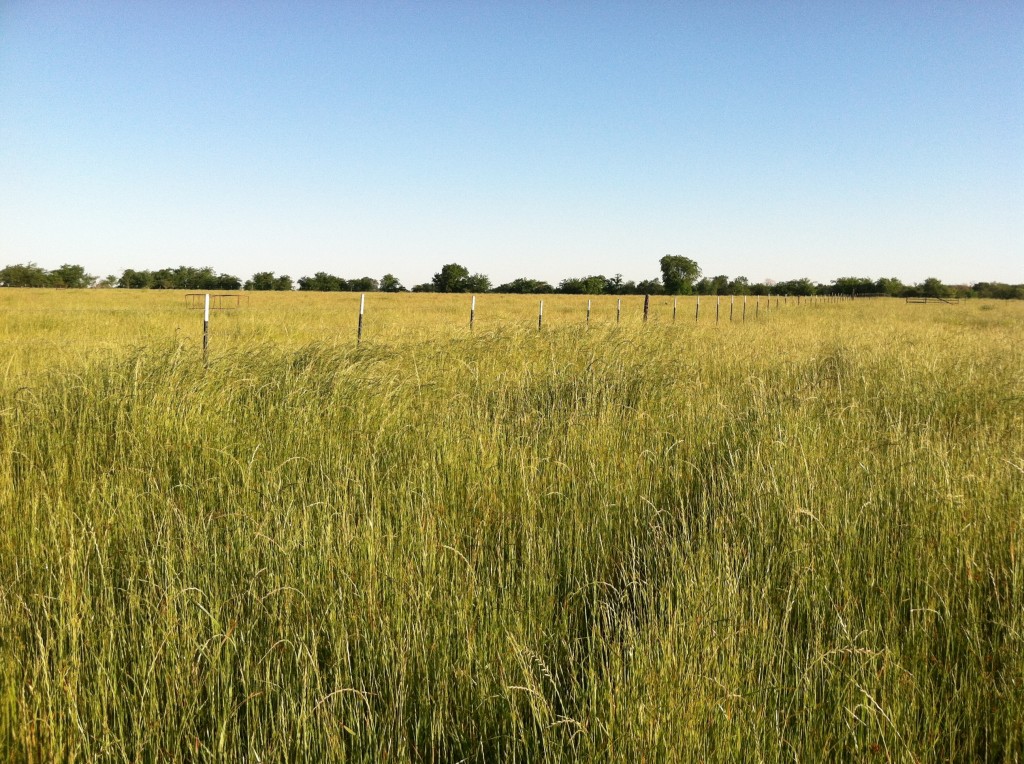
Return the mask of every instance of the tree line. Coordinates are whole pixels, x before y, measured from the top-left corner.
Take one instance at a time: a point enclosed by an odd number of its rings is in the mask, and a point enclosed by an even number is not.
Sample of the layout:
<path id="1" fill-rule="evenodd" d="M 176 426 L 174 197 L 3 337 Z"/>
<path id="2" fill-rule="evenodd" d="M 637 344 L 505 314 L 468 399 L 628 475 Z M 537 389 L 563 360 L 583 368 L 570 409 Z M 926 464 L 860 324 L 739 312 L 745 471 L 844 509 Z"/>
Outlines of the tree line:
<path id="1" fill-rule="evenodd" d="M 624 279 L 620 273 L 612 276 L 594 275 L 565 278 L 556 285 L 545 281 L 524 277 L 494 286 L 486 274 L 476 273 L 457 263 L 446 264 L 427 282 L 407 288 L 390 272 L 379 279 L 368 276 L 349 279 L 325 272 L 320 272 L 294 280 L 289 276 L 267 271 L 256 273 L 244 282 L 234 275 L 216 272 L 213 268 L 181 266 L 156 270 L 125 269 L 120 276 L 95 277 L 79 265 L 65 264 L 54 270 L 47 270 L 32 262 L 0 267 L 0 286 L 11 287 L 165 289 L 216 291 L 292 291 L 407 292 L 611 295 L 752 295 L 783 294 L 808 296 L 822 294 L 995 298 L 1002 299 L 1024 299 L 1024 284 L 981 282 L 969 285 L 946 285 L 935 277 L 916 284 L 906 284 L 896 278 L 841 277 L 827 283 L 818 283 L 806 278 L 787 281 L 752 283 L 746 277 L 704 276 L 696 261 L 682 255 L 666 255 L 659 260 L 661 276 L 636 282 Z"/>

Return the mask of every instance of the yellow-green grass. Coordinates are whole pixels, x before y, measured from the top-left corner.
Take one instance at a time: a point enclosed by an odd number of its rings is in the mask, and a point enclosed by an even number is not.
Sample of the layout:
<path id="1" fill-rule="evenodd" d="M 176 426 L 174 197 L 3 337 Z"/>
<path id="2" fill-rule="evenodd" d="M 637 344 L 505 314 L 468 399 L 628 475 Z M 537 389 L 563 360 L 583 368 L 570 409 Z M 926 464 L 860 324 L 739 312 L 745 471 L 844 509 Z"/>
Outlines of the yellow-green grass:
<path id="1" fill-rule="evenodd" d="M 781 760 L 1018 761 L 1024 748 L 1024 350 L 1024 307 L 1011 302 L 916 306 L 883 299 L 775 306 L 748 320 L 714 323 L 714 299 L 703 298 L 699 325 L 688 297 L 671 323 L 671 298 L 654 298 L 648 324 L 641 322 L 642 298 L 623 298 L 623 323 L 615 325 L 615 298 L 594 298 L 591 328 L 584 327 L 585 297 L 545 297 L 545 330 L 536 331 L 538 298 L 481 295 L 470 334 L 468 296 L 369 294 L 363 344 L 354 345 L 359 295 L 253 294 L 238 312 L 214 314 L 209 365 L 201 362 L 201 312 L 186 310 L 183 293 L 0 291 L 0 686 L 0 759 L 23 760 Z"/>
<path id="2" fill-rule="evenodd" d="M 202 295 L 178 291 L 0 289 L 0 341 L 6 352 L 0 371 L 0 382 L 22 372 L 32 373 L 55 364 L 75 364 L 166 341 L 198 348 L 202 335 Z M 310 342 L 345 346 L 356 342 L 360 295 L 355 293 L 261 293 L 236 293 L 239 309 L 211 311 L 211 346 L 215 354 L 254 344 L 293 348 Z M 590 328 L 643 324 L 643 297 L 485 295 L 477 296 L 474 329 L 477 333 L 537 328 L 540 301 L 544 300 L 544 330 L 586 326 L 587 303 L 591 303 Z M 446 341 L 469 333 L 471 295 L 395 294 L 367 294 L 363 339 L 375 343 Z M 651 297 L 648 325 L 672 324 L 673 302 L 677 302 L 675 323 L 682 328 L 716 327 L 716 298 L 704 296 L 697 312 L 697 297 L 661 297 Z M 797 306 L 797 298 L 768 297 L 747 297 L 746 322 L 764 321 Z M 736 298 L 731 325 L 729 297 L 722 297 L 717 326 L 721 329 L 744 325 L 743 298 Z M 828 312 L 836 303 L 812 303 L 805 298 L 800 307 Z M 616 317 L 619 302 L 622 306 L 618 323 Z"/>

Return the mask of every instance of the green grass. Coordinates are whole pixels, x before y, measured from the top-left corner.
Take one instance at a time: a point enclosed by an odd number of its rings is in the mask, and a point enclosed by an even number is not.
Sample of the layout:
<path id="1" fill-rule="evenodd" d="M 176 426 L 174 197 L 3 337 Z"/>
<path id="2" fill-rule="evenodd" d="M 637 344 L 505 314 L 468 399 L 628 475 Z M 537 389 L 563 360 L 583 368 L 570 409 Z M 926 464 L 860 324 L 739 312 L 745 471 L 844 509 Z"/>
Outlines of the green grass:
<path id="1" fill-rule="evenodd" d="M 882 301 L 784 308 L 743 324 L 669 323 L 663 299 L 656 320 L 614 326 L 611 301 L 588 331 L 581 326 L 580 298 L 545 301 L 549 329 L 535 331 L 535 300 L 510 297 L 470 335 L 456 297 L 394 297 L 357 349 L 350 305 L 288 295 L 218 317 L 209 369 L 199 360 L 192 318 L 169 296 L 89 295 L 67 309 L 6 314 L 11 360 L 0 393 L 0 759 L 145 761 L 770 760 L 1019 761 L 1024 748 L 1024 311 L 1017 305 L 910 306 Z"/>

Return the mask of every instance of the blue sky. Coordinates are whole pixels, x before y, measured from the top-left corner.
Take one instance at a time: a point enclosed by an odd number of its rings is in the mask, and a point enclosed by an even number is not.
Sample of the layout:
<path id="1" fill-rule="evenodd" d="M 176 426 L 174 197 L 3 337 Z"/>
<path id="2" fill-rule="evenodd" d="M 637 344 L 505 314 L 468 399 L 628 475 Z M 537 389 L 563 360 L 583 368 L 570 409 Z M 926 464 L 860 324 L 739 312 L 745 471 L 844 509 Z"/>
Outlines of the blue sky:
<path id="1" fill-rule="evenodd" d="M 777 280 L 807 276 L 822 282 L 846 275 L 1024 282 L 1024 4 L 1017 2 L 677 2 L 667 3 L 537 2 L 59 2 L 8 0 L 0 4 L 0 262 L 79 263 L 100 276 L 139 266 L 206 265 L 244 277 L 259 269 L 299 276 L 323 270 L 346 276 L 396 274 L 407 286 L 427 280 L 444 263 L 456 261 L 499 282 L 524 275 L 549 280 L 596 273 L 639 279 L 657 275 L 662 254 L 686 254 L 707 273 Z"/>

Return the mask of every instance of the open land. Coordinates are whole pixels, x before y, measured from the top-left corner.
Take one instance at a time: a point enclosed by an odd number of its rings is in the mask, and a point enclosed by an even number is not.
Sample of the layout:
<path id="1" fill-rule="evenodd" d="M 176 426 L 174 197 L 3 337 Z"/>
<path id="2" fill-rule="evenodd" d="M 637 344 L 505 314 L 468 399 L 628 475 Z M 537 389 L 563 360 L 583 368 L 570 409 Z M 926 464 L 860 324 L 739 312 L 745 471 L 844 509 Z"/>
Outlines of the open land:
<path id="1" fill-rule="evenodd" d="M 1024 304 L 992 301 L 920 306 L 886 299 L 758 305 L 715 323 L 713 298 L 703 298 L 698 322 L 693 299 L 655 298 L 646 324 L 639 317 L 643 298 L 624 298 L 622 323 L 615 323 L 615 297 L 594 298 L 590 328 L 584 325 L 586 297 L 546 297 L 542 331 L 535 297 L 481 295 L 471 333 L 468 295 L 369 295 L 362 344 L 355 345 L 358 294 L 251 294 L 238 310 L 213 312 L 208 365 L 201 356 L 201 311 L 188 310 L 181 292 L 6 289 L 0 300 L 0 760 L 214 761 L 775 760 L 1019 761 L 1024 738 Z"/>

